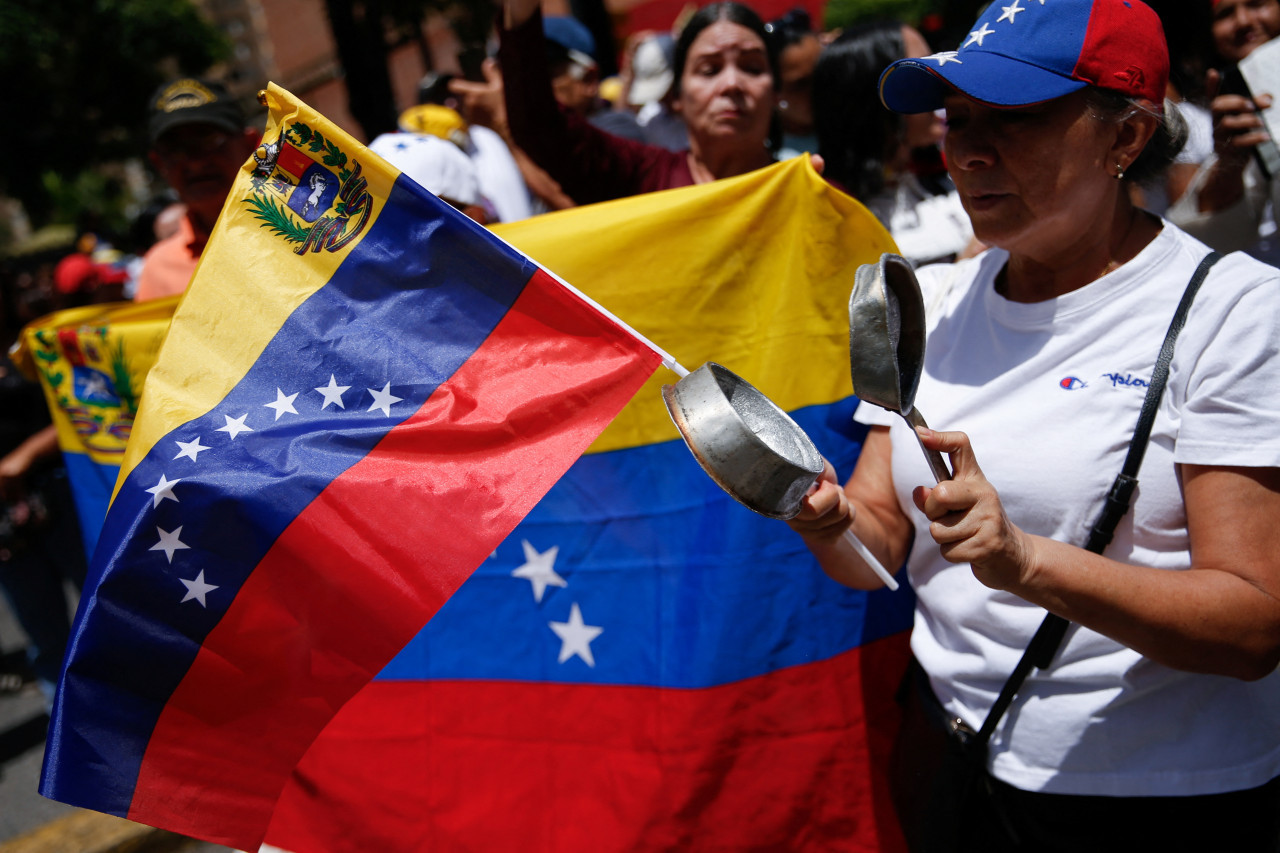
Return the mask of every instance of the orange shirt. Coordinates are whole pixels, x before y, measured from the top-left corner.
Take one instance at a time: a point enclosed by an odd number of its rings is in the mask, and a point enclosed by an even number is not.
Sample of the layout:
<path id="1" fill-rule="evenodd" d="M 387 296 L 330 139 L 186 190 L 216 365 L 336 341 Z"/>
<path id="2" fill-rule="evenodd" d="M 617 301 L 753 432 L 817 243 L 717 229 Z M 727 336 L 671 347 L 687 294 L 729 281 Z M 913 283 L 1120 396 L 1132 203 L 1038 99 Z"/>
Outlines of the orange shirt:
<path id="1" fill-rule="evenodd" d="M 183 293 L 187 288 L 200 256 L 192 252 L 191 245 L 195 240 L 195 233 L 188 217 L 184 215 L 177 232 L 153 245 L 145 255 L 136 290 L 134 301 L 140 302 Z"/>

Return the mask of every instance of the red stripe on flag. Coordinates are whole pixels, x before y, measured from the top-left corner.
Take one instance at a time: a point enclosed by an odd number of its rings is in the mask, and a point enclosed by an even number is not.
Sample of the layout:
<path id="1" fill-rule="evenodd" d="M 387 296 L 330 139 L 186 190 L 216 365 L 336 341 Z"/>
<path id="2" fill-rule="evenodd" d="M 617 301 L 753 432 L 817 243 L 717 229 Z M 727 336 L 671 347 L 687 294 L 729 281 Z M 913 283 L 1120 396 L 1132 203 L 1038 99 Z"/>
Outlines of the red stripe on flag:
<path id="1" fill-rule="evenodd" d="M 303 152 L 286 141 L 282 140 L 279 154 L 277 160 L 277 167 L 297 177 L 301 176 L 315 161 Z"/>
<path id="2" fill-rule="evenodd" d="M 906 633 L 822 661 L 711 689 L 687 690 L 512 682 L 435 682 L 375 681 L 354 697 L 313 745 L 279 801 L 267 841 L 297 853 L 363 853 L 370 850 L 561 851 L 718 850 L 855 851 L 897 853 L 905 848 L 888 795 L 886 767 L 899 716 L 894 694 L 909 654 Z"/>
<path id="3" fill-rule="evenodd" d="M 659 356 L 611 323 L 603 334 L 601 316 L 540 271 L 481 348 L 413 416 L 386 435 L 371 454 L 336 480 L 289 526 L 245 583 L 160 716 L 140 769 L 129 818 L 242 849 L 257 849 L 282 786 L 314 738 L 343 704 L 400 650 L 556 481 L 658 366 Z M 393 385 L 415 378 L 390 376 Z"/>

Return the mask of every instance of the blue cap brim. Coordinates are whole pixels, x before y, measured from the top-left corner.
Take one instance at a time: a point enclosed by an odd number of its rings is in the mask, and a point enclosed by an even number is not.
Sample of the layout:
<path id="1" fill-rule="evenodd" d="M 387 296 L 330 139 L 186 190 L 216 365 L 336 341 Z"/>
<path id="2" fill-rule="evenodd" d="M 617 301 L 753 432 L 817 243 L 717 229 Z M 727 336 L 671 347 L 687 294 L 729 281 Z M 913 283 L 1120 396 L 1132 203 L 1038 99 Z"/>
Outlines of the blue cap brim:
<path id="1" fill-rule="evenodd" d="M 1006 56 L 979 50 L 969 50 L 960 54 L 937 54 L 933 56 L 898 60 L 887 67 L 880 79 L 880 97 L 885 106 L 894 112 L 906 114 L 928 112 L 939 109 L 946 95 L 954 90 L 984 104 L 1001 107 L 1018 107 L 1047 101 L 1084 88 L 1085 83 Z"/>

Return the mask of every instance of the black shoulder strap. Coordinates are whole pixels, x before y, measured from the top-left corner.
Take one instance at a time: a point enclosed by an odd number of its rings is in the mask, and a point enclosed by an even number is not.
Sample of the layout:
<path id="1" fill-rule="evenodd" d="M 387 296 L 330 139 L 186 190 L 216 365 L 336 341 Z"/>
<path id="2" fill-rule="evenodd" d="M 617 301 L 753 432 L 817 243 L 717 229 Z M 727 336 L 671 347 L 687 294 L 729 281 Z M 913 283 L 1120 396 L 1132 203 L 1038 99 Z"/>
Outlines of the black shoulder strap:
<path id="1" fill-rule="evenodd" d="M 1151 380 L 1124 464 L 1107 495 L 1102 509 L 1090 532 L 1085 549 L 1100 554 L 1110 543 L 1120 519 L 1128 512 L 1151 431 L 1168 376 L 1176 340 L 1184 325 L 1195 295 L 1212 267 L 1222 256 L 1216 252 L 1210 252 L 1200 263 L 1188 284 L 1174 314 L 1152 373 Z M 1032 668 L 1046 668 L 1050 666 L 1070 623 L 1057 615 L 1048 613 L 1009 677 L 975 738 L 979 744 L 985 745 Z"/>

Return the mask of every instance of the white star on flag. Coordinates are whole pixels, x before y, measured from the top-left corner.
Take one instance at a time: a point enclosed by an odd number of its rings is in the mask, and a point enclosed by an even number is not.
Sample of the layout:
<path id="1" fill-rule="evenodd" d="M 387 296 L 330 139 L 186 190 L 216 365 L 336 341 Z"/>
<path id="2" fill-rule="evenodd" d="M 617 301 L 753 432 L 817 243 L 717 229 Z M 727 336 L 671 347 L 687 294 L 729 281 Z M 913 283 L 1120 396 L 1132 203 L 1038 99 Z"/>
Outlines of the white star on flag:
<path id="1" fill-rule="evenodd" d="M 1012 5 L 1002 7 L 1002 14 L 997 20 L 997 22 L 1008 20 L 1011 23 L 1016 23 L 1015 18 L 1018 13 L 1026 10 L 1018 5 L 1021 0 L 1014 0 Z"/>
<path id="2" fill-rule="evenodd" d="M 953 62 L 957 64 L 964 64 L 958 59 L 958 55 L 956 51 L 948 51 L 935 54 L 927 58 L 932 59 L 937 61 L 940 68 L 949 62 Z"/>
<path id="3" fill-rule="evenodd" d="M 390 408 L 392 404 L 402 401 L 404 399 L 395 396 L 390 393 L 390 384 L 388 381 L 381 391 L 372 388 L 368 389 L 375 400 L 367 411 L 372 411 L 376 409 L 381 409 L 386 416 L 390 416 Z"/>
<path id="4" fill-rule="evenodd" d="M 165 552 L 168 562 L 171 564 L 175 551 L 189 549 L 188 545 L 180 541 L 181 525 L 171 532 L 166 531 L 159 527 L 156 528 L 161 540 L 148 550 L 154 551 L 160 550 Z"/>
<path id="5" fill-rule="evenodd" d="M 530 580 L 536 603 L 540 602 L 547 586 L 566 587 L 568 583 L 554 569 L 554 562 L 558 553 L 558 546 L 553 546 L 545 552 L 540 553 L 527 541 L 522 541 L 525 562 L 510 574 L 514 577 Z"/>
<path id="6" fill-rule="evenodd" d="M 166 476 L 162 473 L 160 480 L 154 487 L 144 490 L 153 495 L 153 508 L 157 507 L 163 500 L 167 499 L 179 502 L 173 492 L 173 486 L 180 482 L 182 477 L 171 481 L 167 480 Z"/>
<path id="7" fill-rule="evenodd" d="M 275 409 L 275 420 L 278 421 L 281 416 L 286 413 L 298 414 L 293 404 L 298 394 L 285 395 L 281 388 L 277 388 L 277 397 L 275 401 L 264 404 L 264 407 Z"/>
<path id="8" fill-rule="evenodd" d="M 206 583 L 204 577 L 204 573 L 202 569 L 194 580 L 179 579 L 187 588 L 188 591 L 180 603 L 184 603 L 191 600 L 197 600 L 200 605 L 207 608 L 206 597 L 207 593 L 217 589 L 219 586 Z"/>
<path id="9" fill-rule="evenodd" d="M 244 423 L 248 415 L 246 414 L 234 419 L 228 415 L 224 415 L 226 422 L 224 427 L 218 428 L 217 431 L 228 432 L 233 441 L 241 432 L 255 431 Z"/>
<path id="10" fill-rule="evenodd" d="M 174 441 L 180 448 L 180 452 L 174 458 L 175 460 L 180 458 L 187 457 L 194 461 L 198 461 L 197 457 L 200 452 L 210 449 L 209 447 L 201 445 L 199 438 L 190 442 Z"/>
<path id="11" fill-rule="evenodd" d="M 589 665 L 594 668 L 594 659 L 589 644 L 603 632 L 603 627 L 585 625 L 577 602 L 572 604 L 569 622 L 552 622 L 548 624 L 562 641 L 558 662 L 564 663 L 575 654 Z"/>
<path id="12" fill-rule="evenodd" d="M 986 36 L 993 34 L 996 31 L 987 29 L 987 24 L 984 22 L 980 30 L 970 32 L 969 37 L 964 46 L 967 47 L 976 42 L 981 47 Z"/>
<path id="13" fill-rule="evenodd" d="M 335 376 L 331 374 L 328 386 L 317 387 L 314 390 L 322 394 L 324 398 L 321 408 L 322 410 L 332 403 L 338 408 L 345 409 L 345 405 L 342 399 L 343 392 L 349 390 L 350 386 L 341 386 L 337 385 Z"/>

